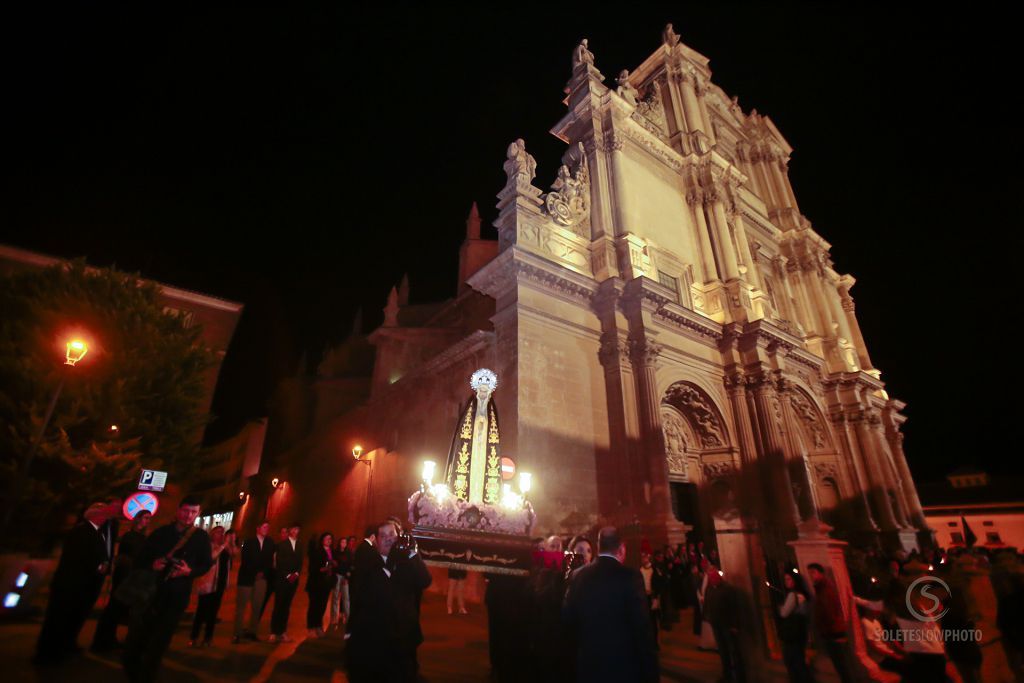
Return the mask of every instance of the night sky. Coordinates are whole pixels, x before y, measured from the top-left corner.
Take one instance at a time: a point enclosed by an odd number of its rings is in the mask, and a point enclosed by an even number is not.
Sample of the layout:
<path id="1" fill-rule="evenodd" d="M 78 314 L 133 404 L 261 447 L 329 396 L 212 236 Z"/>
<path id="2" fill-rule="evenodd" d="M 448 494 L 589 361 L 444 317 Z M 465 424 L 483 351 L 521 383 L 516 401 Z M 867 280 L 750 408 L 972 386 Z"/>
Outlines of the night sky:
<path id="1" fill-rule="evenodd" d="M 406 8 L 380 2 L 299 15 L 296 8 L 152 8 L 80 6 L 1 21 L 4 107 L 0 241 L 54 255 L 76 257 L 244 303 L 247 308 L 228 356 L 214 405 L 213 439 L 229 435 L 247 418 L 262 415 L 272 386 L 295 368 L 304 352 L 314 364 L 326 344 L 344 339 L 360 306 L 370 329 L 380 323 L 387 290 L 408 271 L 414 304 L 454 295 L 458 249 L 470 204 L 478 200 L 486 224 L 493 220 L 507 142 L 522 136 L 538 161 L 538 187 L 548 188 L 564 145 L 546 132 L 565 112 L 561 102 L 573 47 L 585 36 L 609 85 L 620 69 L 636 66 L 659 45 L 662 26 L 671 20 L 684 42 L 710 58 L 715 82 L 749 108 L 770 116 L 795 149 L 790 173 L 802 211 L 832 246 L 836 268 L 859 279 L 853 293 L 870 352 L 892 395 L 907 402 L 906 450 L 918 479 L 937 479 L 961 464 L 975 464 L 995 474 L 1015 471 L 1018 454 L 1009 437 L 1020 418 L 1014 347 L 1022 221 L 1016 205 L 1022 195 L 1019 42 L 1009 16 L 923 13 L 785 5 L 785 9 L 677 3 L 645 9 L 572 3 L 494 14 L 482 4 L 464 9 Z"/>

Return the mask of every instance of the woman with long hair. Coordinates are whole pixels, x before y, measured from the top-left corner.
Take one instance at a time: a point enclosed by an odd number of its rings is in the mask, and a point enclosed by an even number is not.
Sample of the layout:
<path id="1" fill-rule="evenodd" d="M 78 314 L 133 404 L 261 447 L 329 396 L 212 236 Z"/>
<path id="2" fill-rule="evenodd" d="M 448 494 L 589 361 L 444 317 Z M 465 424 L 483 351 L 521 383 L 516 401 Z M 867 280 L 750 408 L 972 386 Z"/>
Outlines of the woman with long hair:
<path id="1" fill-rule="evenodd" d="M 307 579 L 306 590 L 309 595 L 309 604 L 307 612 L 307 627 L 309 631 L 309 636 L 320 638 L 326 635 L 323 629 L 323 620 L 330 594 L 334 584 L 334 579 L 339 562 L 334 556 L 332 532 L 325 532 L 320 535 L 317 545 L 310 550 L 309 574 Z"/>

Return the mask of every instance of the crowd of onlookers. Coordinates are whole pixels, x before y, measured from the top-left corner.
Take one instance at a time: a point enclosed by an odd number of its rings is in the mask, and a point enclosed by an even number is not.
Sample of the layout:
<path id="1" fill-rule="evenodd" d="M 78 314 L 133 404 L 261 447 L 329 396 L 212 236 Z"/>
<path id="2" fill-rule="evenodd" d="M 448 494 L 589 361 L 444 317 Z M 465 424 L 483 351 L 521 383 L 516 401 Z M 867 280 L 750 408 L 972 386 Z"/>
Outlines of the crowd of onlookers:
<path id="1" fill-rule="evenodd" d="M 395 517 L 368 527 L 360 538 L 323 532 L 304 536 L 298 522 L 280 528 L 275 539 L 269 522 L 260 522 L 253 537 L 238 541 L 235 531 L 217 526 L 207 532 L 194 524 L 201 507 L 196 499 L 184 497 L 172 522 L 149 533 L 150 513 L 141 511 L 118 539 L 118 501 L 92 504 L 66 539 L 54 577 L 34 660 L 41 666 L 63 661 L 78 653 L 77 638 L 109 574 L 113 588 L 97 623 L 91 649 L 100 653 L 119 650 L 130 681 L 151 681 L 195 590 L 197 600 L 188 646 L 208 647 L 213 641 L 225 592 L 234 575 L 236 596 L 231 643 L 257 640 L 265 612 L 270 608 L 268 642 L 289 642 L 288 623 L 294 597 L 301 585 L 308 594 L 306 637 L 322 638 L 328 629 L 344 629 L 350 680 L 414 680 L 418 669 L 416 650 L 422 639 L 419 622 L 420 597 L 432 581 L 411 537 Z M 726 580 L 716 549 L 699 542 L 654 548 L 642 541 L 638 559 L 626 565 L 625 545 L 610 526 L 595 537 L 537 538 L 530 575 L 486 574 L 491 667 L 498 681 L 657 681 L 659 632 L 690 628 L 698 648 L 719 653 L 724 681 L 744 681 L 749 677 L 753 610 L 740 585 Z M 781 567 L 765 582 L 783 659 L 790 680 L 800 683 L 814 680 L 808 657 L 811 648 L 832 664 L 842 682 L 857 680 L 866 669 L 874 679 L 979 682 L 985 655 L 981 642 L 998 642 L 1015 680 L 1024 682 L 1024 569 L 1016 551 L 979 549 L 885 554 L 851 547 L 846 552 L 849 586 L 820 564 Z M 454 566 L 448 570 L 447 612 L 465 614 L 465 569 Z M 982 622 L 982 606 L 994 602 L 995 623 Z M 118 627 L 128 624 L 125 638 L 118 641 Z"/>

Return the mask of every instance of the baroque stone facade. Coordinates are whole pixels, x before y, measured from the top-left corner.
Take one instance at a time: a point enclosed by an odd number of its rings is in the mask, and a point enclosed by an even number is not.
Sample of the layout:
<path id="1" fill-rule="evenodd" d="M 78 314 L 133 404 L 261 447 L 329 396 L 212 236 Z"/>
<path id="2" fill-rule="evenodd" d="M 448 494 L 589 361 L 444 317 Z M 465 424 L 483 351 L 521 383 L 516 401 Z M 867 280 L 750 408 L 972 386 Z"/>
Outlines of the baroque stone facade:
<path id="1" fill-rule="evenodd" d="M 786 170 L 793 150 L 769 117 L 743 108 L 712 82 L 708 59 L 687 46 L 668 28 L 658 49 L 635 68 L 620 71 L 613 88 L 597 69 L 599 47 L 582 42 L 572 53 L 565 114 L 550 131 L 567 145 L 559 167 L 539 168 L 524 139 L 511 142 L 504 161 L 507 183 L 498 194 L 497 245 L 480 239 L 478 212 L 469 217 L 457 298 L 434 306 L 410 306 L 407 293 L 391 292 L 384 324 L 369 337 L 377 349 L 371 394 L 364 410 L 337 420 L 330 437 L 336 443 L 358 439 L 376 454 L 373 494 L 366 493 L 367 517 L 396 511 L 416 485 L 419 460 L 444 458 L 459 405 L 470 396 L 465 379 L 479 366 L 497 371 L 505 453 L 536 478 L 533 499 L 540 531 L 578 532 L 607 521 L 658 544 L 696 537 L 733 550 L 721 554 L 750 563 L 785 561 L 799 532 L 831 528 L 846 540 L 908 548 L 927 538 L 927 528 L 902 447 L 902 402 L 889 398 L 858 326 L 851 290 L 856 280 L 834 269 L 828 243 L 800 211 Z"/>

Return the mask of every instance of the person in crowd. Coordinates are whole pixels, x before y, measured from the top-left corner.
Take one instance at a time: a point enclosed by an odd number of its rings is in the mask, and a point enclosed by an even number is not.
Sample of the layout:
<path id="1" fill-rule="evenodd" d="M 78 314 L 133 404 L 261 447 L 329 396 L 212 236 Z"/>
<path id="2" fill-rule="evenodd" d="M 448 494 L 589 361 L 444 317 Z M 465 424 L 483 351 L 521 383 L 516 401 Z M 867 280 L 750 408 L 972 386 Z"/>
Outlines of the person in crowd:
<path id="1" fill-rule="evenodd" d="M 779 634 L 783 655 L 783 660 L 792 683 L 809 683 L 814 680 L 807 665 L 808 619 L 810 608 L 810 600 L 800 575 L 791 570 L 783 574 L 783 595 L 779 611 Z"/>
<path id="2" fill-rule="evenodd" d="M 132 682 L 152 681 L 156 677 L 163 655 L 170 643 L 174 632 L 189 602 L 193 581 L 210 570 L 213 563 L 210 538 L 206 532 L 193 524 L 201 508 L 199 498 L 186 495 L 179 504 L 174 522 L 157 529 L 146 541 L 137 558 L 139 566 L 150 567 L 159 574 L 156 593 L 148 608 L 137 613 L 133 612 L 122 661 L 128 678 Z"/>
<path id="3" fill-rule="evenodd" d="M 710 565 L 706 559 L 701 563 L 700 584 L 696 596 L 700 611 L 701 620 L 699 634 L 698 649 L 704 651 L 712 651 L 717 650 L 717 644 L 712 626 L 708 618 L 707 609 L 705 602 L 708 589 L 712 581 L 712 573 L 716 581 L 722 577 L 717 570 Z"/>
<path id="4" fill-rule="evenodd" d="M 306 590 L 309 595 L 307 614 L 307 629 L 310 637 L 320 638 L 326 635 L 323 629 L 323 618 L 339 564 L 333 553 L 333 535 L 329 532 L 324 532 L 319 537 L 317 547 L 310 553 L 309 562 L 309 572 L 306 584 Z"/>
<path id="5" fill-rule="evenodd" d="M 199 598 L 191 630 L 189 647 L 209 647 L 212 643 L 213 634 L 219 610 L 228 581 L 233 558 L 238 554 L 235 531 L 225 531 L 224 526 L 215 526 L 210 531 L 212 569 L 196 581 L 196 591 Z M 203 641 L 199 640 L 201 629 L 204 633 Z"/>
<path id="6" fill-rule="evenodd" d="M 269 538 L 270 522 L 265 520 L 258 525 L 256 536 L 245 541 L 242 546 L 240 556 L 240 565 L 237 582 L 235 621 L 233 643 L 238 643 L 244 638 L 255 641 L 259 639 L 257 633 L 269 575 L 273 565 L 274 551 L 274 542 Z M 246 609 L 250 612 L 249 627 L 244 629 Z"/>
<path id="7" fill-rule="evenodd" d="M 673 624 L 678 621 L 675 603 L 672 596 L 670 574 L 670 563 L 671 547 L 666 545 L 663 550 L 657 551 L 652 558 L 652 564 L 661 575 L 660 588 L 658 594 L 660 609 L 660 617 L 659 621 L 662 629 L 669 632 Z"/>
<path id="8" fill-rule="evenodd" d="M 949 598 L 945 604 L 946 612 L 939 621 L 944 630 L 954 632 L 972 632 L 981 618 L 981 614 L 971 585 L 974 578 L 983 574 L 975 558 L 969 556 L 955 561 L 946 579 L 950 589 Z M 980 683 L 983 656 L 980 642 L 973 639 L 956 638 L 947 640 L 946 647 L 947 654 L 959 673 L 963 683 Z"/>
<path id="9" fill-rule="evenodd" d="M 416 651 L 423 639 L 418 610 L 419 598 L 431 582 L 431 576 L 415 547 L 395 546 L 400 534 L 392 521 L 385 521 L 376 528 L 376 552 L 373 561 L 357 562 L 353 571 L 352 594 L 352 613 L 348 625 L 349 640 L 347 648 L 349 672 L 352 683 L 376 682 L 387 683 L 404 683 L 416 680 L 417 665 Z"/>
<path id="10" fill-rule="evenodd" d="M 272 564 L 266 574 L 266 582 L 267 586 L 263 601 L 260 607 L 259 616 L 259 620 L 262 620 L 265 612 L 272 598 L 276 598 L 276 593 L 277 583 L 275 566 Z M 285 526 L 279 529 L 278 540 L 274 543 L 275 553 L 278 545 L 287 541 L 289 534 L 289 527 Z"/>
<path id="11" fill-rule="evenodd" d="M 647 553 L 642 553 L 641 560 L 640 573 L 643 580 L 644 590 L 648 606 L 649 616 L 654 634 L 656 647 L 659 647 L 658 638 L 659 624 L 662 616 L 661 609 L 661 594 L 664 588 L 665 578 L 660 569 L 654 566 L 652 559 Z"/>
<path id="12" fill-rule="evenodd" d="M 604 527 L 598 534 L 598 558 L 594 562 L 579 569 L 571 577 L 562 610 L 562 617 L 576 643 L 576 681 L 583 683 L 653 683 L 659 680 L 659 666 L 643 580 L 638 571 L 625 566 L 626 548 L 615 527 Z"/>
<path id="13" fill-rule="evenodd" d="M 559 681 L 564 679 L 569 665 L 565 657 L 567 645 L 561 614 L 566 582 L 566 564 L 576 556 L 562 553 L 562 538 L 552 535 L 544 543 L 545 550 L 541 562 L 535 563 L 528 582 L 527 600 L 531 616 L 527 642 L 531 668 L 537 681 Z"/>
<path id="14" fill-rule="evenodd" d="M 687 585 L 689 573 L 685 560 L 685 553 L 681 551 L 681 544 L 673 551 L 672 558 L 668 570 L 668 576 L 674 604 L 677 610 L 685 609 L 691 605 L 688 595 L 689 591 Z"/>
<path id="15" fill-rule="evenodd" d="M 896 628 L 889 629 L 887 624 L 882 623 L 881 617 L 884 608 L 882 601 L 868 600 L 854 595 L 854 601 L 857 607 L 861 625 L 864 634 L 867 653 L 872 662 L 882 670 L 898 674 L 902 671 L 904 658 L 903 648 L 898 639 L 892 636 Z M 881 677 L 875 675 L 873 680 Z"/>
<path id="16" fill-rule="evenodd" d="M 456 604 L 460 615 L 464 615 L 468 614 L 465 604 L 465 584 L 467 577 L 467 570 L 451 567 L 447 571 L 448 584 L 447 589 L 447 612 L 449 615 L 453 614 L 453 609 Z"/>
<path id="17" fill-rule="evenodd" d="M 147 510 L 140 510 L 133 519 L 131 529 L 122 536 L 117 546 L 117 552 L 112 571 L 112 582 L 109 600 L 98 622 L 91 647 L 92 651 L 98 653 L 111 651 L 120 645 L 116 637 L 117 627 L 128 618 L 129 606 L 115 598 L 117 589 L 133 568 L 133 559 L 144 543 L 146 538 L 145 532 L 153 515 Z"/>
<path id="18" fill-rule="evenodd" d="M 693 606 L 693 622 L 692 626 L 693 634 L 699 638 L 701 634 L 703 626 L 703 617 L 702 610 L 703 606 L 702 597 L 704 586 L 704 575 L 699 564 L 695 562 L 689 565 L 689 575 L 687 581 L 687 585 L 690 604 Z"/>
<path id="19" fill-rule="evenodd" d="M 356 570 L 361 566 L 365 564 L 372 565 L 376 565 L 376 558 L 379 554 L 376 549 L 376 536 L 377 530 L 375 525 L 372 524 L 367 526 L 364 532 L 362 541 L 358 543 L 353 553 L 353 558 L 352 575 L 350 578 L 350 597 L 351 592 L 354 587 L 353 582 L 357 579 Z"/>
<path id="20" fill-rule="evenodd" d="M 901 635 L 905 656 L 901 672 L 902 680 L 908 683 L 939 683 L 950 680 L 946 672 L 946 652 L 938 619 L 943 609 L 943 603 L 948 603 L 949 595 L 931 585 L 927 594 L 919 590 L 910 590 L 915 580 L 926 575 L 928 567 L 916 560 L 909 560 L 903 565 L 899 583 L 894 584 L 887 597 L 885 607 L 895 615 L 896 626 Z"/>
<path id="21" fill-rule="evenodd" d="M 349 608 L 348 581 L 351 570 L 351 553 L 349 549 L 350 537 L 339 537 L 333 553 L 338 562 L 338 566 L 329 600 L 330 614 L 330 629 L 338 630 L 341 624 L 348 620 Z"/>
<path id="22" fill-rule="evenodd" d="M 593 545 L 587 537 L 582 535 L 577 535 L 570 540 L 566 547 L 565 559 L 563 568 L 566 580 L 576 570 L 581 567 L 591 563 L 594 559 L 594 554 Z"/>
<path id="23" fill-rule="evenodd" d="M 298 584 L 303 562 L 303 554 L 298 544 L 298 539 L 301 529 L 299 523 L 295 522 L 289 527 L 286 539 L 275 544 L 275 556 L 274 563 L 275 597 L 274 607 L 271 618 L 270 642 L 288 642 L 292 640 L 286 633 L 291 606 Z"/>
<path id="24" fill-rule="evenodd" d="M 742 653 L 739 642 L 739 631 L 741 620 L 739 599 L 735 588 L 723 579 L 722 573 L 716 565 L 710 563 L 707 574 L 708 582 L 704 602 L 705 619 L 710 623 L 721 660 L 723 669 L 722 680 L 737 683 L 745 681 L 745 670 Z"/>
<path id="25" fill-rule="evenodd" d="M 34 663 L 41 665 L 56 664 L 78 653 L 77 638 L 99 595 L 105 577 L 110 569 L 105 541 L 100 532 L 101 527 L 117 512 L 110 504 L 98 502 L 87 507 L 82 519 L 71 531 L 65 540 L 59 562 L 50 585 L 50 594 L 41 631 L 38 638 Z"/>
<path id="26" fill-rule="evenodd" d="M 814 587 L 813 618 L 820 640 L 834 667 L 842 683 L 852 683 L 855 679 L 848 644 L 848 632 L 839 595 L 834 583 L 826 574 L 823 566 L 818 563 L 811 563 L 808 567 L 808 572 Z"/>
<path id="27" fill-rule="evenodd" d="M 1002 646 L 1010 670 L 1018 683 L 1024 682 L 1024 573 L 1018 559 L 1005 552 L 993 566 L 991 577 L 997 601 L 997 611 L 996 624 L 1001 636 Z"/>
<path id="28" fill-rule="evenodd" d="M 528 632 L 533 616 L 528 598 L 530 585 L 528 577 L 499 574 L 486 574 L 484 601 L 487 610 L 488 624 L 488 644 L 491 675 L 498 683 L 519 683 L 530 679 L 534 670 L 531 659 L 523 656 L 523 634 Z"/>

